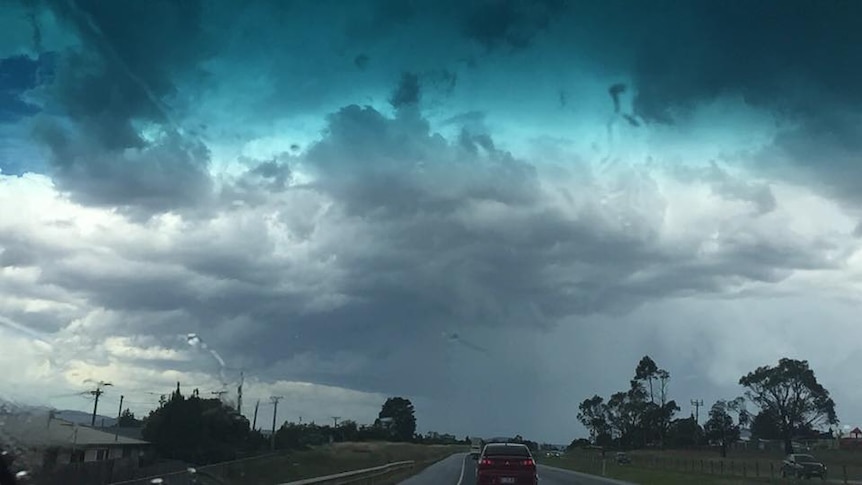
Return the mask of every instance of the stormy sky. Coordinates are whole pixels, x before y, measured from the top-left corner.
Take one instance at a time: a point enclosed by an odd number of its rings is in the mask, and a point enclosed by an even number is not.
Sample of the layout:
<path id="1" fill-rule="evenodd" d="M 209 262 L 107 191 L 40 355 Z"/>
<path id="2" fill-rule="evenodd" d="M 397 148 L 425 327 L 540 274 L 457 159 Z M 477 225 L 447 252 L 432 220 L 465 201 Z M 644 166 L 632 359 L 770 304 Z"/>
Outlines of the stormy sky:
<path id="1" fill-rule="evenodd" d="M 87 410 L 85 379 L 115 383 L 102 402 L 111 415 L 122 393 L 135 413 L 144 413 L 179 381 L 204 393 L 235 388 L 245 372 L 244 413 L 271 395 L 283 395 L 279 418 L 323 422 L 333 415 L 369 423 L 386 396 L 409 396 L 416 405 L 420 429 L 492 436 L 518 434 L 561 444 L 585 433 L 575 419 L 578 402 L 596 393 L 606 395 L 626 386 L 640 357 L 647 353 L 672 374 L 670 392 L 687 416 L 689 399 L 734 398 L 740 375 L 785 356 L 807 359 L 835 399 L 842 423 L 862 423 L 862 392 L 852 378 L 862 334 L 857 323 L 862 273 L 862 58 L 859 2 L 789 0 L 756 2 L 494 0 L 254 1 L 5 1 L 0 8 L 0 329 L 3 341 L 3 398 Z"/>

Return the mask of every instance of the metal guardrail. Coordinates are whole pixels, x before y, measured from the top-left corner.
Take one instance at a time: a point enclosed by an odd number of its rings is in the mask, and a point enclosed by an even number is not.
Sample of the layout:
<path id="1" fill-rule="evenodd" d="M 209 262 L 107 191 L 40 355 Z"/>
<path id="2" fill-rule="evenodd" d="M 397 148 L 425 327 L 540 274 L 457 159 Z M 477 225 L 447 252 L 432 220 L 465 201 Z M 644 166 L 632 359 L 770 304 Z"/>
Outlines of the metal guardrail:
<path id="1" fill-rule="evenodd" d="M 412 461 L 393 462 L 389 464 L 371 468 L 340 473 L 331 475 L 283 483 L 278 485 L 344 485 L 360 483 L 365 483 L 372 484 L 374 479 L 386 476 L 396 471 L 413 468 L 416 462 Z"/>
<path id="2" fill-rule="evenodd" d="M 163 473 L 155 475 L 115 482 L 111 482 L 111 485 L 229 485 L 227 479 L 220 477 L 232 467 L 241 466 L 247 463 L 252 464 L 257 460 L 272 458 L 280 453 L 269 453 L 267 454 L 198 467 L 189 467 L 184 470 Z"/>

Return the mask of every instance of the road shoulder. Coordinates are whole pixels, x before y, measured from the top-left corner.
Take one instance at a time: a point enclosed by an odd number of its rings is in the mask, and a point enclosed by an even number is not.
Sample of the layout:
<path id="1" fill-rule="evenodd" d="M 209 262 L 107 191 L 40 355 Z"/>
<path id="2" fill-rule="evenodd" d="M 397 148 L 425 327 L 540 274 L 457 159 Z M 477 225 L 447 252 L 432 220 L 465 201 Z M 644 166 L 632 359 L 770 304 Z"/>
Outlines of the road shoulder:
<path id="1" fill-rule="evenodd" d="M 636 485 L 631 482 L 608 478 L 576 471 L 570 469 L 560 468 L 548 465 L 540 464 L 538 468 L 540 480 L 541 482 L 542 470 L 549 470 L 558 473 L 575 477 L 598 484 L 617 485 Z"/>

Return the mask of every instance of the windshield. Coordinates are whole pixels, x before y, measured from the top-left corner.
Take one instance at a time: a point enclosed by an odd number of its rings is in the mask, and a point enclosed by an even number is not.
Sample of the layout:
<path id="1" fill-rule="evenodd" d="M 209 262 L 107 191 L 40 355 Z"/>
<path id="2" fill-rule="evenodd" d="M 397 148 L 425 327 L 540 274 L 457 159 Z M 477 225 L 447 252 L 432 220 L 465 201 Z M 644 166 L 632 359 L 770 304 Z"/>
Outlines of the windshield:
<path id="1" fill-rule="evenodd" d="M 806 463 L 817 462 L 817 461 L 813 456 L 809 455 L 795 455 L 796 461 L 803 463 Z"/>
<path id="2" fill-rule="evenodd" d="M 730 481 L 780 464 L 798 450 L 814 451 L 830 470 L 847 465 L 849 481 L 862 481 L 849 452 L 862 442 L 862 396 L 857 385 L 862 279 L 862 1 L 821 0 L 0 0 L 0 369 L 0 449 L 9 452 L 12 472 L 27 471 L 45 485 L 102 485 L 146 478 L 181 484 L 196 479 L 271 485 L 386 465 L 389 482 L 456 483 L 479 472 L 474 443 L 518 443 L 546 465 L 595 474 L 602 459 L 608 479 L 648 482 L 653 463 L 700 484 L 712 466 Z"/>

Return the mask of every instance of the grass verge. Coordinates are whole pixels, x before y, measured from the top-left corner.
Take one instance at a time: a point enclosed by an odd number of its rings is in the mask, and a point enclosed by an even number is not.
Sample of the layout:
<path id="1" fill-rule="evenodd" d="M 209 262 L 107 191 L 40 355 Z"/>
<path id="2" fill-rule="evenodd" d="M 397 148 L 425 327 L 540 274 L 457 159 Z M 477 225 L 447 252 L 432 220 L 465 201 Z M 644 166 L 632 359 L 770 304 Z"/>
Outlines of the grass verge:
<path id="1" fill-rule="evenodd" d="M 688 485 L 692 484 L 707 485 L 733 485 L 779 483 L 779 481 L 771 481 L 767 478 L 751 478 L 718 476 L 693 472 L 686 472 L 675 470 L 654 469 L 635 465 L 617 465 L 608 460 L 605 476 L 616 479 L 644 485 Z M 550 458 L 542 457 L 537 460 L 542 464 L 555 467 L 568 469 L 600 476 L 601 472 L 601 462 L 575 457 Z"/>
<path id="2" fill-rule="evenodd" d="M 232 484 L 241 485 L 269 485 L 322 476 L 383 465 L 392 462 L 412 460 L 417 463 L 408 475 L 397 474 L 402 479 L 416 473 L 433 463 L 453 453 L 466 450 L 463 446 L 436 445 L 423 445 L 404 443 L 337 443 L 330 446 L 324 446 L 304 451 L 289 452 L 275 456 L 244 462 L 219 470 L 212 470 L 213 473 L 226 479 Z"/>

